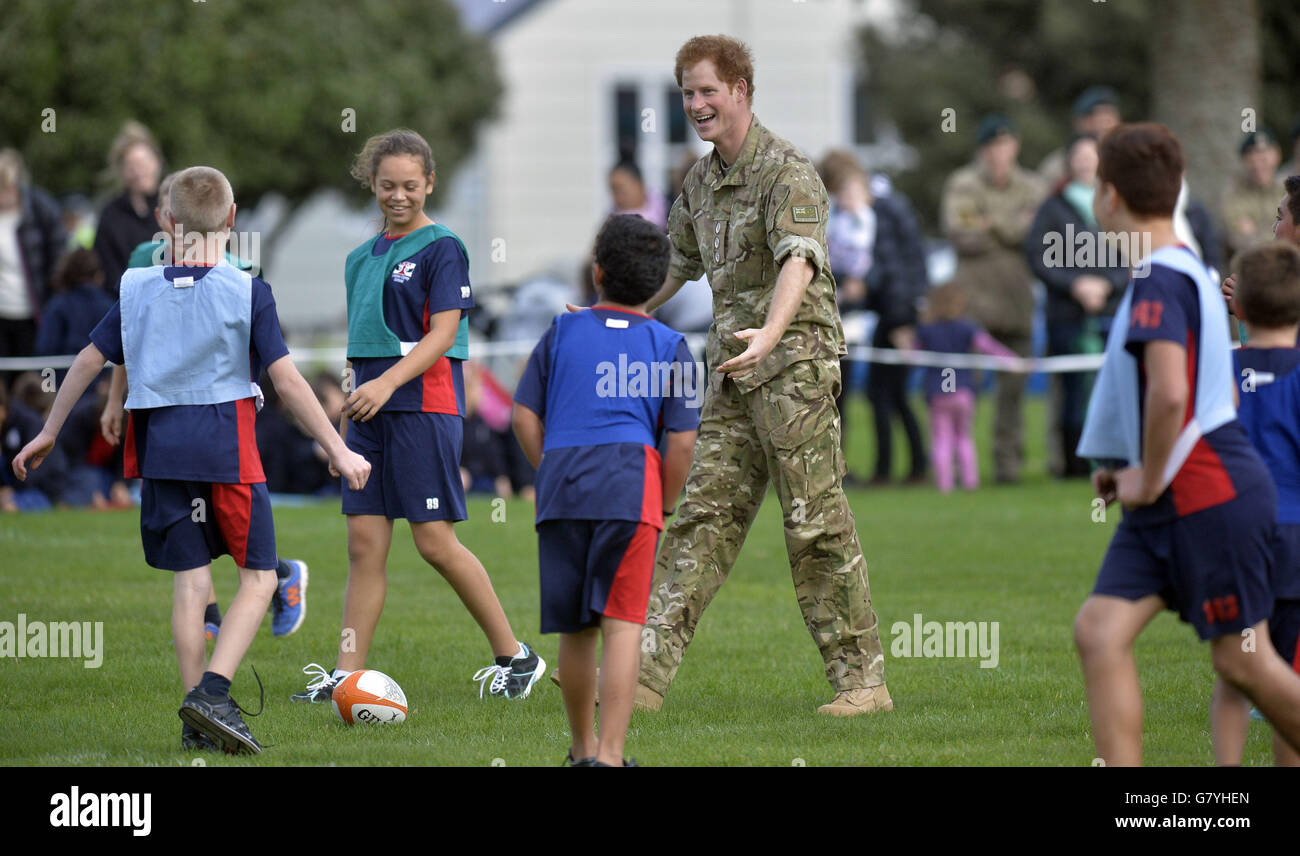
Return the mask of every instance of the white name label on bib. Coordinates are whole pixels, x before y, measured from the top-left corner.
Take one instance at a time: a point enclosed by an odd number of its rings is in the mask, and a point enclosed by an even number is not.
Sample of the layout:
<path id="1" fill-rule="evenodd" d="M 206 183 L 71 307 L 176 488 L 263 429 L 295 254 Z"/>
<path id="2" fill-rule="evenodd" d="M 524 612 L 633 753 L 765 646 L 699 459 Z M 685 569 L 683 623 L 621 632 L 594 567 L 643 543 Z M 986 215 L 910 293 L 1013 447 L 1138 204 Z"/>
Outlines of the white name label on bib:
<path id="1" fill-rule="evenodd" d="M 194 283 L 193 277 L 186 276 L 188 277 L 178 277 L 173 280 L 173 286 L 176 288 L 184 288 L 193 287 Z"/>
<path id="2" fill-rule="evenodd" d="M 612 328 L 617 328 L 621 329 L 629 327 L 629 322 L 624 319 L 607 318 L 605 321 L 605 326 Z"/>

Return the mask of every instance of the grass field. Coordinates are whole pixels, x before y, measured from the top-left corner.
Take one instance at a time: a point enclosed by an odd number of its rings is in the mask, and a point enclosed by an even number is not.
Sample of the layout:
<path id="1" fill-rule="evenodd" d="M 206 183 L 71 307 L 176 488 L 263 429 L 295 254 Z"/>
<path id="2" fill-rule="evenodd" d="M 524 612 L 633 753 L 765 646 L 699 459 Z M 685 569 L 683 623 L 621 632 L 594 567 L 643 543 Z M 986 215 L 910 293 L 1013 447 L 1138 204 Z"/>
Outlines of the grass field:
<path id="1" fill-rule="evenodd" d="M 886 676 L 897 709 L 891 714 L 836 720 L 814 713 L 832 694 L 793 597 L 775 498 L 769 495 L 729 582 L 710 608 L 661 713 L 636 713 L 628 740 L 628 754 L 650 765 L 1089 765 L 1094 753 L 1070 629 L 1118 515 L 1094 524 L 1086 484 L 1052 482 L 1042 474 L 1041 408 L 1029 408 L 1029 464 L 1024 484 L 944 497 L 930 487 L 851 492 L 887 656 Z M 449 588 L 416 554 L 405 524 L 398 522 L 389 569 L 388 603 L 368 663 L 400 681 L 412 707 L 406 724 L 388 728 L 347 727 L 325 706 L 293 705 L 287 697 L 305 684 L 300 668 L 312 660 L 332 667 L 346 574 L 344 525 L 335 505 L 276 509 L 280 554 L 305 559 L 311 566 L 308 622 L 286 641 L 260 632 L 235 682 L 234 695 L 247 707 L 257 704 L 250 663 L 266 683 L 266 713 L 249 724 L 267 750 L 255 758 L 205 757 L 214 765 L 490 765 L 557 765 L 568 745 L 560 693 L 546 681 L 525 702 L 481 701 L 470 676 L 489 661 L 486 643 Z M 0 621 L 103 621 L 105 651 L 100 669 L 67 659 L 0 659 L 0 763 L 19 765 L 185 765 L 194 757 L 179 751 L 179 681 L 170 639 L 171 577 L 143 565 L 136 513 L 61 512 L 0 518 Z M 1207 705 L 1212 678 L 1206 646 L 1167 612 L 1140 638 L 1138 652 L 1146 702 L 1146 761 L 1158 765 L 1210 765 Z M 553 663 L 557 638 L 538 635 L 536 551 L 529 503 L 510 502 L 504 522 L 493 522 L 488 499 L 475 499 L 459 536 L 484 561 L 517 632 Z M 999 622 L 999 665 L 983 670 L 976 660 L 890 657 L 894 621 L 911 622 L 916 612 L 926 620 Z M 862 473 L 869 454 L 864 406 L 856 403 L 850 461 Z M 1246 752 L 1247 765 L 1271 763 L 1267 728 L 1255 723 Z M 234 567 L 226 557 L 213 570 L 223 607 L 235 592 Z M 987 464 L 987 424 L 978 434 Z"/>

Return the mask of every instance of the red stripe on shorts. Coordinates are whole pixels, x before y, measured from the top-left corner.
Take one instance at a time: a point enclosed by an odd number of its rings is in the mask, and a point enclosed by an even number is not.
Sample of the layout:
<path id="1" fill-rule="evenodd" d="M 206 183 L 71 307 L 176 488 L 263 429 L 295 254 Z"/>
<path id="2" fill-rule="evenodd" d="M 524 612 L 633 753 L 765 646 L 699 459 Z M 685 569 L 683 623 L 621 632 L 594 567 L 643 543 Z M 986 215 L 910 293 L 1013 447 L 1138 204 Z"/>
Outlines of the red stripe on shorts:
<path id="1" fill-rule="evenodd" d="M 246 568 L 248 542 L 251 525 L 251 486 L 247 484 L 212 484 L 212 503 L 218 530 L 221 534 L 229 552 L 238 567 Z"/>
<path id="2" fill-rule="evenodd" d="M 663 529 L 663 497 L 662 464 L 658 451 L 650 446 L 644 445 L 645 455 L 643 477 L 643 493 L 641 513 L 641 522 L 659 530 Z"/>
<path id="3" fill-rule="evenodd" d="M 129 410 L 126 415 L 126 426 L 123 443 L 123 478 L 129 479 L 140 478 L 140 474 L 135 439 L 135 422 L 132 414 Z"/>
<path id="4" fill-rule="evenodd" d="M 235 401 L 237 418 L 237 440 L 239 460 L 239 481 L 244 484 L 264 482 L 266 480 L 260 459 L 255 430 L 257 412 L 254 398 L 246 398 Z"/>
<path id="5" fill-rule="evenodd" d="M 659 532 L 656 528 L 644 523 L 638 523 L 635 533 L 631 539 L 612 581 L 603 614 L 608 617 L 640 624 L 645 623 Z"/>

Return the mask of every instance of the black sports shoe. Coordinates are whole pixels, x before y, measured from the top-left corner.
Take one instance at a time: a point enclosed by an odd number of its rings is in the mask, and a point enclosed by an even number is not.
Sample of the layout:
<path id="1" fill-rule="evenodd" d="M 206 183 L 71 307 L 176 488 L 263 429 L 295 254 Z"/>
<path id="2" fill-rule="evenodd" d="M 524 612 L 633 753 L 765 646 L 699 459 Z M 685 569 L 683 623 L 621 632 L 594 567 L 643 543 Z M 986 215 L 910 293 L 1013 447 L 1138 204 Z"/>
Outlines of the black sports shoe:
<path id="1" fill-rule="evenodd" d="M 508 666 L 494 664 L 478 671 L 472 679 L 480 683 L 480 699 L 485 688 L 489 695 L 515 699 L 527 698 L 535 684 L 545 672 L 546 662 L 527 644 L 520 642 L 524 653 L 511 659 Z"/>
<path id="2" fill-rule="evenodd" d="M 204 734 L 196 729 L 187 722 L 183 722 L 181 741 L 182 751 L 220 751 L 220 747 Z"/>
<path id="3" fill-rule="evenodd" d="M 186 695 L 178 714 L 183 721 L 212 740 L 214 744 L 229 754 L 259 754 L 263 748 L 252 736 L 240 714 L 243 709 L 230 696 L 218 697 L 207 693 L 196 687 Z M 258 712 L 250 715 L 261 715 L 261 706 Z M 264 692 L 261 699 L 264 707 Z M 259 676 L 259 690 L 261 685 Z"/>
<path id="4" fill-rule="evenodd" d="M 313 663 L 304 667 L 302 671 L 313 678 L 304 691 L 291 696 L 291 700 L 296 702 L 319 703 L 329 703 L 332 698 L 332 694 L 339 681 L 333 678 L 330 673 L 318 664 Z"/>
<path id="5" fill-rule="evenodd" d="M 567 754 L 564 764 L 561 766 L 578 767 L 591 766 L 594 761 L 594 757 L 576 759 L 573 757 L 570 749 Z"/>

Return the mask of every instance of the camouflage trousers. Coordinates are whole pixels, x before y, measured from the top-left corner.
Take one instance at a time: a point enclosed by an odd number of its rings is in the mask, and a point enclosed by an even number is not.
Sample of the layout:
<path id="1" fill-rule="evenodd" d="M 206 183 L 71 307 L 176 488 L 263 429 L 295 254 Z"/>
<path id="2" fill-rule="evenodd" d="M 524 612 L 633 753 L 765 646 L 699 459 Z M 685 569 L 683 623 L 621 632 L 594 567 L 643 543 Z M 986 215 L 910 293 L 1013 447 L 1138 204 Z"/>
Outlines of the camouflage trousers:
<path id="1" fill-rule="evenodd" d="M 840 439 L 840 418 L 834 401 L 840 386 L 839 363 L 834 360 L 806 360 L 795 363 L 750 393 L 740 392 L 734 381 L 715 374 L 706 393 L 697 443 L 684 497 L 660 544 L 648 610 L 639 683 L 665 695 L 703 612 L 729 574 L 771 481 L 783 510 L 785 539 L 796 595 L 805 623 L 824 658 L 826 677 L 837 692 L 883 684 L 884 657 L 870 595 L 866 565 L 841 480 L 845 469 Z"/>

